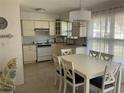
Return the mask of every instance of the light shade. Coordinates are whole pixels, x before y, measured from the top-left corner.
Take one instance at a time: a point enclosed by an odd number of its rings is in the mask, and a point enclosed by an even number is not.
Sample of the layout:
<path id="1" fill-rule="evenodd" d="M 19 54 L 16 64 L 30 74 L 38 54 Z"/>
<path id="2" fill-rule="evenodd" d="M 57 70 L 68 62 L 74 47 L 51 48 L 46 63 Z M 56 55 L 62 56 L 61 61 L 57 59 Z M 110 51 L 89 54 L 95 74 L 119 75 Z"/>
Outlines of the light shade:
<path id="1" fill-rule="evenodd" d="M 71 11 L 69 14 L 69 21 L 73 21 L 77 20 L 81 21 L 79 20 L 90 20 L 91 18 L 91 11 L 86 11 L 88 10 L 80 9 L 82 10 Z"/>

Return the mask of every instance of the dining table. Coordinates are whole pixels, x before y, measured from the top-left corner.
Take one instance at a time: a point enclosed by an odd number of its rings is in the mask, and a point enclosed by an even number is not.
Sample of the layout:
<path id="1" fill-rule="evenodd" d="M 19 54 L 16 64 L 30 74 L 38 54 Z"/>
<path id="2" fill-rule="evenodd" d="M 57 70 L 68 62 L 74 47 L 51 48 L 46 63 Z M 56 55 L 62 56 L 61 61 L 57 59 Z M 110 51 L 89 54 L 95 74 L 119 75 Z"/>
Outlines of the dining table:
<path id="1" fill-rule="evenodd" d="M 81 54 L 75 54 L 71 55 L 62 56 L 59 58 L 63 58 L 63 59 L 68 61 L 73 62 L 74 68 L 75 73 L 76 73 L 83 77 L 84 79 L 84 92 L 82 93 L 90 93 L 90 80 L 97 77 L 105 75 L 104 74 L 105 68 L 108 63 L 108 62 L 92 57 L 87 55 Z M 118 87 L 116 91 L 118 91 L 115 93 L 120 93 L 120 82 L 118 82 Z M 121 73 L 118 78 L 121 79 L 120 76 L 121 78 Z"/>

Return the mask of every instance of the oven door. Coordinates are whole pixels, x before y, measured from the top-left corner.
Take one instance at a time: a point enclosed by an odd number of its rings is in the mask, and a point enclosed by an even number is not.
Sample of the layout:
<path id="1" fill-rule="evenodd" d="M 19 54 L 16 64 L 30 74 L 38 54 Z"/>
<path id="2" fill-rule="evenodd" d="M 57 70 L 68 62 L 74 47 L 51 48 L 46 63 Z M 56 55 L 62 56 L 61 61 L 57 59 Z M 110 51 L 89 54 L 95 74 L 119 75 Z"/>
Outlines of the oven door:
<path id="1" fill-rule="evenodd" d="M 46 46 L 48 47 L 44 46 L 46 47 L 38 47 L 37 50 L 37 61 L 40 61 L 51 60 L 51 54 L 52 56 L 51 50 L 51 46 Z"/>

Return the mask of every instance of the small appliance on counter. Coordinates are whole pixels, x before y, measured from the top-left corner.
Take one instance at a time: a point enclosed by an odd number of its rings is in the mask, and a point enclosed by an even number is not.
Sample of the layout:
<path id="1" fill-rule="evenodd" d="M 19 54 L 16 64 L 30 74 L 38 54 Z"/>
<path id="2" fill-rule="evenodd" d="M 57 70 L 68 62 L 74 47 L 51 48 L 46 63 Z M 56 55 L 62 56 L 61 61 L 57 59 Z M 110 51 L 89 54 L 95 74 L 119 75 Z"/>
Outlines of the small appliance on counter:
<path id="1" fill-rule="evenodd" d="M 41 62 L 51 60 L 52 56 L 52 54 L 51 50 L 52 52 L 51 45 L 49 42 L 45 41 L 34 41 L 34 45 L 35 44 L 37 48 L 36 48 L 37 62 Z"/>

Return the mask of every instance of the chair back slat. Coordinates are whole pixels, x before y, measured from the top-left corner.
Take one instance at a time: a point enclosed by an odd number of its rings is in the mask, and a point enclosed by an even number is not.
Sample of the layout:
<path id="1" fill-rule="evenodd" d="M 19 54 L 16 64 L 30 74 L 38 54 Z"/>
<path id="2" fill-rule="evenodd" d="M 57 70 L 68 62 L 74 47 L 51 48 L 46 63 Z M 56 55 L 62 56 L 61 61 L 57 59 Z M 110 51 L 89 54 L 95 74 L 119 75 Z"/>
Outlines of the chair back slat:
<path id="1" fill-rule="evenodd" d="M 91 56 L 97 58 L 99 58 L 100 52 L 91 50 L 89 52 L 90 57 Z"/>
<path id="2" fill-rule="evenodd" d="M 57 71 L 59 71 L 60 75 L 62 74 L 61 67 L 62 69 L 61 65 L 61 61 L 60 58 L 57 57 L 59 56 L 53 55 L 53 59 L 55 67 L 56 72 Z"/>
<path id="3" fill-rule="evenodd" d="M 108 64 L 105 68 L 105 70 L 103 82 L 103 87 L 104 89 L 106 85 L 111 84 L 115 85 L 115 84 L 117 81 L 118 74 L 120 70 L 121 64 L 111 63 L 112 64 Z"/>
<path id="4" fill-rule="evenodd" d="M 67 55 L 71 55 L 72 53 L 72 49 L 61 49 L 61 55 L 63 56 Z"/>
<path id="5" fill-rule="evenodd" d="M 101 53 L 100 58 L 102 60 L 106 61 L 110 61 L 111 62 L 113 58 L 113 55 L 105 53 Z"/>
<path id="6" fill-rule="evenodd" d="M 64 70 L 64 75 L 65 79 L 69 77 L 69 78 L 73 80 L 73 83 L 75 83 L 75 79 L 74 68 L 73 63 L 66 60 L 62 59 L 62 62 Z"/>

